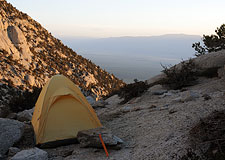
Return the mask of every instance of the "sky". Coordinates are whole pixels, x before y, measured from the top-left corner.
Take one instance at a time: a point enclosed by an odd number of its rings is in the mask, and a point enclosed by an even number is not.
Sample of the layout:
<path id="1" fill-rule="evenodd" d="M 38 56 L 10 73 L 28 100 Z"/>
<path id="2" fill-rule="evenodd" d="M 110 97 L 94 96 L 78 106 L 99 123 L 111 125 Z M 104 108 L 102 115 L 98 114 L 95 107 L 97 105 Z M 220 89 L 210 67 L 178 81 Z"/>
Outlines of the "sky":
<path id="1" fill-rule="evenodd" d="M 148 36 L 168 34 L 189 34 L 193 35 L 214 34 L 215 29 L 225 22 L 225 0 L 6 0 L 21 11 L 27 14 L 37 21 L 54 35 L 56 36 L 75 37 L 109 37 L 132 36 Z"/>

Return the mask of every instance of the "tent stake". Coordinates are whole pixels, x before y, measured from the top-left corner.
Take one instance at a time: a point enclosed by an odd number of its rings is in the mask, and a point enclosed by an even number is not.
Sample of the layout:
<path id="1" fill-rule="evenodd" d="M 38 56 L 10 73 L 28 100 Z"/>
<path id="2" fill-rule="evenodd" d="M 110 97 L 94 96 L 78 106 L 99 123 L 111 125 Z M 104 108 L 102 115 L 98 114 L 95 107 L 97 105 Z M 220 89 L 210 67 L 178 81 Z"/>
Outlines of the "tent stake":
<path id="1" fill-rule="evenodd" d="M 103 140 L 101 134 L 99 134 L 99 139 L 100 137 L 101 142 L 106 154 L 106 157 L 110 156 L 109 155 L 107 149 Z"/>

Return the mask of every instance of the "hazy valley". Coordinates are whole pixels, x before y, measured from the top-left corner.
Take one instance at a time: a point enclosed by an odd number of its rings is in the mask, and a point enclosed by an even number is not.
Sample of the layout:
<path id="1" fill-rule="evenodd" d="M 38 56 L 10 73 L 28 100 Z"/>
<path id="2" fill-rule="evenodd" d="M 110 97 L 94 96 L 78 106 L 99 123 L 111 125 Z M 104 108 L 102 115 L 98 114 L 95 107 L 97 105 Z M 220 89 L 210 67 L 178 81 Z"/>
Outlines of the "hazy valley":
<path id="1" fill-rule="evenodd" d="M 145 80 L 158 74 L 159 74 L 162 69 L 161 65 L 173 65 L 181 61 L 182 59 L 185 60 L 193 56 L 195 52 L 192 48 L 192 45 L 194 42 L 201 41 L 201 37 L 196 35 L 173 34 L 169 35 L 138 37 L 123 37 L 101 38 L 93 38 L 59 37 L 62 41 L 78 53 L 97 64 L 108 72 L 112 73 L 118 77 L 126 82 L 133 82 L 133 79 L 137 78 L 139 80 Z"/>

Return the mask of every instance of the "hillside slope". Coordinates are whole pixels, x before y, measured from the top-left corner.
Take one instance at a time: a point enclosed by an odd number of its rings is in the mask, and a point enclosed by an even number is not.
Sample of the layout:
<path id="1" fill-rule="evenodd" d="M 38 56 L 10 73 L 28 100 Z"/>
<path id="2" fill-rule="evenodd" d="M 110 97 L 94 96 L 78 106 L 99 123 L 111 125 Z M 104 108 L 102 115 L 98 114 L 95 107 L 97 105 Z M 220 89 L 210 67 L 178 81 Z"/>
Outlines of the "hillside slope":
<path id="1" fill-rule="evenodd" d="M 91 61 L 84 58 L 76 53 L 71 49 L 66 46 L 59 40 L 55 38 L 37 22 L 25 14 L 19 11 L 4 0 L 0 0 L 0 5 L 0 69 L 0 82 L 4 84 L 8 84 L 25 89 L 31 89 L 34 87 L 42 87 L 50 77 L 56 74 L 62 74 L 68 77 L 88 94 L 92 94 L 98 97 L 105 95 L 124 85 L 124 82 L 116 78 L 115 76 L 108 73 L 104 70 L 92 63 Z"/>

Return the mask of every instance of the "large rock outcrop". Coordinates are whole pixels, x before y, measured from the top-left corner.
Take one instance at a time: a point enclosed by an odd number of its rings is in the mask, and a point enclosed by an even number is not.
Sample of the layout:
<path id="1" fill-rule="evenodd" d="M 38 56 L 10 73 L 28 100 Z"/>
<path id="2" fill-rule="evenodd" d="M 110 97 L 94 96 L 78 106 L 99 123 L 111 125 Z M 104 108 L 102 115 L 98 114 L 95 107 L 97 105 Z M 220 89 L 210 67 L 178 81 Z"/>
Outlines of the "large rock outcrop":
<path id="1" fill-rule="evenodd" d="M 222 51 L 215 52 L 211 52 L 206 54 L 192 59 L 195 66 L 194 68 L 196 72 L 200 75 L 209 75 L 215 73 L 216 76 L 218 69 L 223 68 L 224 68 L 225 62 L 225 50 L 220 50 Z M 178 63 L 180 64 L 175 65 L 176 69 L 179 70 L 181 69 L 182 63 Z M 188 62 L 188 61 L 189 60 L 185 61 Z"/>
<path id="2" fill-rule="evenodd" d="M 9 26 L 8 26 L 7 30 L 8 34 L 8 38 L 9 37 L 11 41 L 20 53 L 20 59 L 22 60 L 22 64 L 28 69 L 29 69 L 30 64 L 32 61 L 32 57 L 33 55 L 30 50 L 25 37 L 23 33 L 19 28 L 19 27 L 11 25 Z"/>
<path id="3" fill-rule="evenodd" d="M 224 66 L 225 64 L 225 50 L 223 50 L 216 52 L 212 52 L 198 57 L 194 59 L 193 58 L 195 65 L 196 63 L 197 67 L 203 71 L 204 71 L 211 68 L 220 68 Z"/>
<path id="4" fill-rule="evenodd" d="M 213 52 L 197 57 L 192 59 L 195 66 L 194 68 L 196 73 L 201 76 L 209 76 L 214 75 L 212 76 L 218 75 L 218 77 L 224 77 L 225 73 L 225 50 L 222 50 L 217 52 Z M 166 78 L 166 74 L 162 73 L 158 75 L 151 78 L 146 81 L 149 85 L 153 85 L 158 84 L 165 78 Z M 174 66 L 172 67 L 175 67 L 177 71 L 181 70 L 182 63 L 180 63 Z M 188 60 L 183 63 L 190 61 Z"/>

